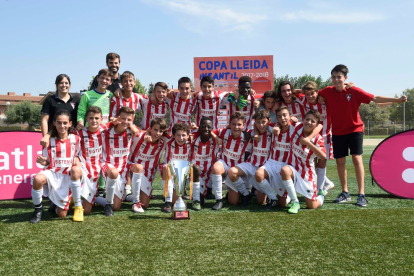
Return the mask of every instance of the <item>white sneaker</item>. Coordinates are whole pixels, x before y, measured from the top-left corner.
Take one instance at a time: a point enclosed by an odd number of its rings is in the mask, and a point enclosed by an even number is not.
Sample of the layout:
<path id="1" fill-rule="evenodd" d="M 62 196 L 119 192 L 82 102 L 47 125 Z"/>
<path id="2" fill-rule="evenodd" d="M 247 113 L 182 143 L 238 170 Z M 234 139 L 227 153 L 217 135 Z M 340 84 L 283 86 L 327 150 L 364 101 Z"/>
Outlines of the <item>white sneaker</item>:
<path id="1" fill-rule="evenodd" d="M 326 196 L 330 190 L 334 188 L 335 187 L 333 182 L 332 182 L 326 178 L 325 181 L 325 182 L 322 189 L 324 191 L 325 195 Z"/>
<path id="2" fill-rule="evenodd" d="M 140 202 L 137 203 L 132 206 L 132 211 L 136 213 L 144 213 L 144 209 L 142 207 L 142 203 Z"/>

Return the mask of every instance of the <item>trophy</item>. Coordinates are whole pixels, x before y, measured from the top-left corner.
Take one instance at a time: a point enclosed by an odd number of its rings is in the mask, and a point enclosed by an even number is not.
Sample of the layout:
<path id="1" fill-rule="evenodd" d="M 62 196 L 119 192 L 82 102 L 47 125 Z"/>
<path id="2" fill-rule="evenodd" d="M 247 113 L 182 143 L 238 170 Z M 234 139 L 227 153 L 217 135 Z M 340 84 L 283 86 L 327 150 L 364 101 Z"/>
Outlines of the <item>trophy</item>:
<path id="1" fill-rule="evenodd" d="M 173 206 L 173 212 L 172 219 L 177 220 L 190 219 L 189 210 L 187 210 L 187 206 L 182 197 L 185 188 L 185 184 L 189 179 L 190 183 L 190 198 L 191 200 L 193 181 L 193 170 L 192 165 L 189 161 L 177 160 L 171 160 L 167 165 L 173 178 L 173 182 L 176 187 L 176 191 L 178 198 Z M 166 198 L 168 189 L 168 182 L 169 178 L 168 175 L 165 183 L 164 194 Z"/>

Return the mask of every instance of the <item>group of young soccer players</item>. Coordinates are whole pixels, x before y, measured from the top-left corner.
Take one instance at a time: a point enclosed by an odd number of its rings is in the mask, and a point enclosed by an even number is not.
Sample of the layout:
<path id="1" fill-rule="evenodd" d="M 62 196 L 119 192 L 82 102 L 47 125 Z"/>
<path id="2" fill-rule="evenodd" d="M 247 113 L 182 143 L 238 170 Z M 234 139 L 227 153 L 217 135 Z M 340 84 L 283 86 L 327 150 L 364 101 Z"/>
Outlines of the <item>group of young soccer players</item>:
<path id="1" fill-rule="evenodd" d="M 207 198 L 216 198 L 213 210 L 220 210 L 223 206 L 223 182 L 228 188 L 227 199 L 229 204 L 246 206 L 255 193 L 258 203 L 268 209 L 278 206 L 289 206 L 288 213 L 297 213 L 300 208 L 297 192 L 304 197 L 308 208 L 315 209 L 323 204 L 325 195 L 335 186 L 326 176 L 326 159 L 332 159 L 331 123 L 325 103 L 318 101 L 318 86 L 312 82 L 306 83 L 302 89 L 302 94 L 297 92 L 289 81 L 281 82 L 276 91 L 268 91 L 260 101 L 255 100 L 251 79 L 246 76 L 239 78 L 238 90 L 233 92 L 214 91 L 214 80 L 208 76 L 201 78 L 201 92 L 191 92 L 191 79 L 184 77 L 178 80 L 178 93 L 168 89 L 165 83 L 159 82 L 155 84 L 153 93 L 149 96 L 133 93 L 135 78 L 132 72 L 126 71 L 121 76 L 122 87 L 113 93 L 105 90 L 112 82 L 112 71 L 103 68 L 97 75 L 98 87 L 83 94 L 78 109 L 77 122 L 72 122 L 70 112 L 63 110 L 56 112 L 53 121 L 53 129 L 41 140 L 44 147 L 42 156 L 37 157 L 37 162 L 45 166 L 44 170 L 34 177 L 32 195 L 35 211 L 30 222 L 39 223 L 43 214 L 42 195 L 50 198 L 50 210 L 60 217 L 66 217 L 72 198 L 74 206 L 73 221 L 84 221 L 84 214 L 89 214 L 95 204 L 104 205 L 104 215 L 111 216 L 121 207 L 122 201 L 132 201 L 132 211 L 142 213 L 149 207 L 152 196 L 152 184 L 157 171 L 161 173 L 165 203 L 161 211 L 170 213 L 177 198 L 172 177 L 167 165 L 171 160 L 187 160 L 193 165 L 192 209 L 199 211 Z M 229 119 L 227 128 L 218 128 L 218 118 L 221 105 L 228 105 Z M 143 115 L 139 128 L 133 124 L 134 118 L 141 111 Z M 100 183 L 105 185 L 106 194 L 103 198 L 98 193 Z M 169 110 L 170 124 L 166 123 L 167 110 Z"/>

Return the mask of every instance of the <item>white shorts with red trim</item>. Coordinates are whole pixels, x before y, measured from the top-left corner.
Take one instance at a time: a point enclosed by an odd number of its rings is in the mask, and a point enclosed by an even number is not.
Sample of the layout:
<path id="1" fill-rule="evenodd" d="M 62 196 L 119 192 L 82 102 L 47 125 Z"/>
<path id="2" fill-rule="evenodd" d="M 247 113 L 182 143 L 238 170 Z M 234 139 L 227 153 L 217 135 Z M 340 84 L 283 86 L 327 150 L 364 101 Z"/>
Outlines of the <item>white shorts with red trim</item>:
<path id="1" fill-rule="evenodd" d="M 287 165 L 292 171 L 294 175 L 294 180 L 293 178 L 294 185 L 296 192 L 307 198 L 312 200 L 316 200 L 317 195 L 317 191 L 316 182 L 314 181 L 309 181 L 305 180 L 301 177 L 300 173 L 295 170 L 293 166 Z"/>
<path id="2" fill-rule="evenodd" d="M 152 184 L 145 175 L 142 175 L 141 180 L 141 191 L 143 192 L 148 196 L 150 196 L 152 193 L 153 187 L 152 189 Z"/>
<path id="3" fill-rule="evenodd" d="M 324 140 L 324 144 L 326 152 L 326 159 L 334 159 L 333 154 L 332 136 L 333 135 L 329 134 L 327 135 L 323 135 Z M 328 135 L 330 136 L 328 140 Z"/>
<path id="4" fill-rule="evenodd" d="M 46 170 L 39 173 L 45 175 L 47 179 L 47 184 L 48 188 L 43 190 L 43 195 L 48 198 L 58 207 L 65 210 L 69 210 L 69 205 L 72 195 L 70 187 L 70 178 L 69 174 L 64 174 L 53 172 L 49 170 Z"/>
<path id="5" fill-rule="evenodd" d="M 81 191 L 81 195 L 85 200 L 91 204 L 93 204 L 95 200 L 96 194 L 99 187 L 99 176 L 96 178 L 88 178 L 88 172 L 86 168 L 87 167 L 82 166 L 82 181 L 81 179 L 82 186 Z"/>
<path id="6" fill-rule="evenodd" d="M 225 171 L 225 175 L 227 175 L 228 172 L 231 167 L 228 165 L 227 165 L 225 161 L 221 159 L 220 159 L 215 162 L 220 162 L 223 166 Z"/>
<path id="7" fill-rule="evenodd" d="M 268 181 L 272 189 L 275 193 L 281 197 L 285 197 L 287 196 L 287 192 L 282 182 L 282 179 L 280 173 L 282 167 L 286 165 L 286 163 L 280 162 L 272 159 L 268 159 L 262 167 L 267 173 L 269 177 Z M 263 193 L 263 192 L 258 185 L 256 181 L 253 181 L 253 184 L 256 189 Z"/>

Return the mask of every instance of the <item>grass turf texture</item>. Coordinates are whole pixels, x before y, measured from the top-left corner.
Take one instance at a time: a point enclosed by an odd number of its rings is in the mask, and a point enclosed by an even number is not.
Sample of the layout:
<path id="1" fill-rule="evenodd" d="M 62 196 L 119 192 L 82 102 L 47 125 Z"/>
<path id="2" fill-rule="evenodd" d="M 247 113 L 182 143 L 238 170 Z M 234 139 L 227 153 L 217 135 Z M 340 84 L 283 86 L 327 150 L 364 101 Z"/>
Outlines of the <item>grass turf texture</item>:
<path id="1" fill-rule="evenodd" d="M 398 275 L 414 273 L 412 257 L 414 253 L 414 201 L 397 198 L 387 194 L 377 186 L 372 186 L 368 168 L 369 158 L 375 147 L 364 147 L 366 195 L 369 203 L 366 208 L 356 208 L 357 186 L 350 157 L 347 164 L 349 185 L 352 201 L 345 204 L 332 204 L 333 199 L 341 192 L 334 161 L 328 161 L 328 177 L 336 184 L 336 188 L 326 197 L 325 203 L 319 210 L 307 210 L 303 198 L 301 198 L 301 211 L 296 215 L 289 215 L 286 208 L 277 208 L 271 211 L 265 211 L 252 200 L 247 208 L 226 206 L 220 211 L 211 211 L 214 200 L 209 200 L 200 212 L 190 211 L 191 220 L 185 221 L 172 221 L 169 215 L 162 213 L 161 186 L 159 178 L 155 181 L 154 193 L 157 197 L 145 213 L 139 215 L 131 212 L 131 203 L 123 204 L 122 209 L 112 217 L 103 217 L 103 208 L 97 206 L 83 223 L 72 223 L 73 210 L 67 218 L 60 219 L 45 210 L 42 222 L 32 226 L 29 221 L 33 211 L 31 200 L 0 201 L 0 249 L 0 272 L 5 275 L 177 275 L 265 275 L 269 274 L 286 275 L 342 274 L 347 275 Z M 47 206 L 48 200 L 43 204 Z"/>

